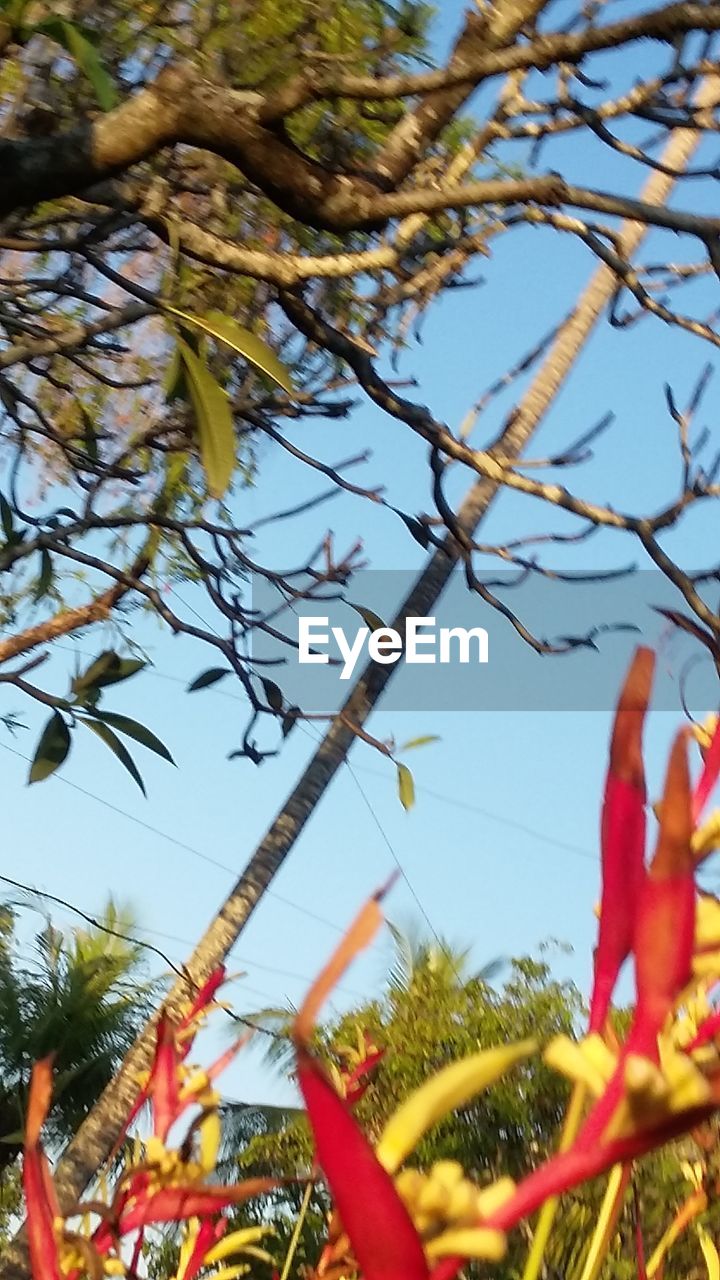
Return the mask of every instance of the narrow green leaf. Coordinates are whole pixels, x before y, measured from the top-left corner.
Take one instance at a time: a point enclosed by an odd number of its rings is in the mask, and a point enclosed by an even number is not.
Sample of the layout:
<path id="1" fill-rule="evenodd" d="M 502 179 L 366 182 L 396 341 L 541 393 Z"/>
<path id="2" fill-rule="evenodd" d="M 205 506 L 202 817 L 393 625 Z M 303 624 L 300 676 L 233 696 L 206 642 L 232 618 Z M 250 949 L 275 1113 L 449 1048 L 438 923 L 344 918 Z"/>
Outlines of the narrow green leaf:
<path id="1" fill-rule="evenodd" d="M 162 388 L 166 403 L 170 404 L 176 400 L 185 398 L 187 389 L 185 383 L 183 358 L 179 347 L 176 343 L 163 377 Z"/>
<path id="2" fill-rule="evenodd" d="M 429 546 L 430 538 L 430 534 L 428 528 L 420 521 L 414 517 L 408 515 L 399 509 L 391 508 L 401 519 L 415 540 L 425 549 Z"/>
<path id="3" fill-rule="evenodd" d="M 283 709 L 284 700 L 282 691 L 276 683 L 263 677 L 261 681 L 268 703 L 272 710 L 279 712 Z"/>
<path id="4" fill-rule="evenodd" d="M 83 422 L 83 443 L 87 454 L 93 462 L 97 461 L 99 455 L 97 441 L 97 434 L 96 425 L 90 413 L 81 405 L 81 414 Z"/>
<path id="5" fill-rule="evenodd" d="M 147 664 L 141 659 L 123 659 L 113 651 L 104 651 L 90 665 L 85 672 L 74 678 L 71 685 L 73 692 L 78 693 L 93 686 L 104 687 L 126 680 L 144 668 Z"/>
<path id="6" fill-rule="evenodd" d="M 438 735 L 423 735 L 409 740 L 402 745 L 399 749 L 401 751 L 406 751 L 424 746 L 441 740 Z"/>
<path id="7" fill-rule="evenodd" d="M 281 725 L 281 731 L 284 740 L 289 734 L 294 727 L 301 712 L 301 707 L 293 705 L 287 709 L 283 718 Z"/>
<path id="8" fill-rule="evenodd" d="M 0 493 L 0 521 L 5 536 L 8 542 L 13 541 L 15 534 L 13 513 L 9 503 L 4 496 Z"/>
<path id="9" fill-rule="evenodd" d="M 168 749 L 156 735 L 145 726 L 131 718 L 121 714 L 97 710 L 92 710 L 92 717 L 111 726 L 120 732 L 132 738 L 164 759 L 173 764 L 176 764 Z"/>
<path id="10" fill-rule="evenodd" d="M 378 630 L 387 629 L 386 625 L 380 617 L 371 610 L 363 606 L 355 604 L 349 601 L 345 601 L 351 608 L 362 617 L 369 629 L 374 632 Z"/>
<path id="11" fill-rule="evenodd" d="M 80 722 L 93 731 L 109 748 L 130 774 L 142 792 L 146 797 L 146 789 L 141 776 L 132 758 L 124 745 L 109 726 L 97 720 L 84 719 Z"/>
<path id="12" fill-rule="evenodd" d="M 415 802 L 415 791 L 413 775 L 409 769 L 403 763 L 397 763 L 397 772 L 398 792 L 400 801 L 404 809 L 408 811 L 412 808 Z"/>
<path id="13" fill-rule="evenodd" d="M 206 366 L 186 342 L 178 339 L 178 345 L 183 359 L 188 389 L 195 413 L 200 452 L 210 494 L 216 498 L 221 498 L 227 490 L 235 465 L 235 438 L 233 420 L 228 396 Z"/>
<path id="14" fill-rule="evenodd" d="M 211 686 L 217 683 L 231 673 L 228 669 L 220 668 L 212 668 L 203 672 L 190 683 L 187 688 L 187 692 L 198 691 Z"/>
<path id="15" fill-rule="evenodd" d="M 28 780 L 30 784 L 41 781 L 52 775 L 66 759 L 70 749 L 71 741 L 69 729 L 65 721 L 58 711 L 54 710 L 41 735 L 30 770 Z"/>
<path id="16" fill-rule="evenodd" d="M 40 552 L 40 571 L 34 593 L 34 600 L 36 604 L 46 595 L 52 583 L 53 571 L 52 560 L 50 554 L 46 548 L 42 548 Z"/>
<path id="17" fill-rule="evenodd" d="M 52 17 L 38 24 L 34 30 L 46 35 L 57 42 L 70 54 L 93 88 L 97 101 L 103 111 L 109 111 L 117 104 L 118 96 L 115 82 L 103 65 L 97 51 L 88 34 L 75 24 L 62 18 Z"/>
<path id="18" fill-rule="evenodd" d="M 165 304 L 164 309 L 177 316 L 181 324 L 188 325 L 204 332 L 233 349 L 251 364 L 269 377 L 292 397 L 294 390 L 289 371 L 272 350 L 261 338 L 242 326 L 232 317 L 215 310 L 209 311 L 204 317 L 185 312 L 169 304 Z"/>

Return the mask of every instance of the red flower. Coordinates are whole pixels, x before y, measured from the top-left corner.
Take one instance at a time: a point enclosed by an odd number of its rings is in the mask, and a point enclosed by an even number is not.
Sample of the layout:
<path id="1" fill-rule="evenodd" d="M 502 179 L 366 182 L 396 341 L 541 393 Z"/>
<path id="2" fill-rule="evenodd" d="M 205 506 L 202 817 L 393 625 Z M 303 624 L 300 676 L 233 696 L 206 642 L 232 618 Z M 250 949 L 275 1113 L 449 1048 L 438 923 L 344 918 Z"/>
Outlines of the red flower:
<path id="1" fill-rule="evenodd" d="M 598 942 L 595 954 L 594 979 L 588 1031 L 603 1031 L 613 991 L 621 968 L 631 952 L 638 899 L 643 882 L 646 831 L 645 808 L 646 795 L 642 751 L 642 733 L 651 690 L 655 659 L 651 649 L 639 648 L 636 652 L 619 699 L 612 734 L 601 826 L 602 895 Z"/>

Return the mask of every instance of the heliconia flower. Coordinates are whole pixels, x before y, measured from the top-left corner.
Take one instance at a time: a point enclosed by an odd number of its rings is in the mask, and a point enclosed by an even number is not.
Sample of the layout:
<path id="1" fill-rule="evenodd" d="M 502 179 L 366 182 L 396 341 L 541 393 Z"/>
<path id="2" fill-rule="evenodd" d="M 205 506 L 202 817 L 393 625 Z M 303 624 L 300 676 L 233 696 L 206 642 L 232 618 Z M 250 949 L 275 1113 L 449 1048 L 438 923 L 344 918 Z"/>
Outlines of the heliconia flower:
<path id="1" fill-rule="evenodd" d="M 597 1177 L 615 1165 L 626 1163 L 664 1145 L 707 1119 L 720 1103 L 720 1080 L 711 1081 L 711 1100 L 692 1109 L 665 1115 L 655 1124 L 608 1141 L 587 1145 L 574 1144 L 569 1150 L 551 1158 L 519 1183 L 513 1196 L 485 1219 L 483 1224 L 506 1232 L 533 1213 L 548 1199 L 565 1193 L 584 1182 Z"/>
<path id="2" fill-rule="evenodd" d="M 428 1280 L 429 1270 L 420 1238 L 390 1176 L 377 1159 L 370 1144 L 319 1065 L 302 1047 L 298 1047 L 297 1056 L 298 1079 L 313 1131 L 318 1161 L 324 1173 L 364 1280 L 383 1280 L 396 1276 L 408 1280 Z"/>
<path id="3" fill-rule="evenodd" d="M 166 1013 L 162 1014 L 158 1023 L 155 1056 L 146 1092 L 152 1103 L 153 1134 L 164 1143 L 180 1109 L 180 1082 L 179 1077 L 180 1055 L 178 1048 L 177 1029 Z"/>
<path id="4" fill-rule="evenodd" d="M 164 1011 L 159 1018 L 154 1062 L 146 1081 L 137 1096 L 128 1116 L 113 1153 L 116 1155 L 130 1128 L 154 1091 L 155 1133 L 164 1141 L 172 1124 L 171 1113 L 174 1104 L 177 1100 L 173 1080 L 177 1078 L 177 1065 L 186 1059 L 193 1045 L 200 1021 L 212 1004 L 218 989 L 224 983 L 226 976 L 225 967 L 221 965 L 216 968 L 197 992 L 188 1011 L 176 1025 Z M 173 1058 L 176 1066 L 173 1071 Z"/>
<path id="5" fill-rule="evenodd" d="M 315 1140 L 317 1161 L 324 1173 L 342 1224 L 342 1233 L 323 1257 L 323 1274 L 335 1274 L 332 1264 L 348 1249 L 365 1280 L 388 1280 L 388 1276 L 411 1280 L 451 1280 L 468 1257 L 499 1259 L 506 1250 L 505 1236 L 478 1220 L 515 1191 L 509 1178 L 481 1191 L 463 1177 L 461 1168 L 444 1161 L 425 1174 L 409 1169 L 393 1175 L 429 1127 L 455 1108 L 464 1104 L 535 1048 L 534 1041 L 484 1051 L 445 1068 L 410 1096 L 388 1123 L 375 1151 L 323 1067 L 310 1053 L 308 1045 L 321 1000 L 327 996 L 361 946 L 369 944 L 382 919 L 377 895 L 363 909 L 306 999 L 295 1023 L 297 1074 Z"/>
<path id="6" fill-rule="evenodd" d="M 695 894 L 694 863 L 691 846 L 693 830 L 692 800 L 685 733 L 680 733 L 672 748 L 661 807 L 659 837 L 655 855 L 643 884 L 638 905 L 634 945 L 636 970 L 637 1002 L 627 1050 L 657 1059 L 657 1038 L 677 999 L 691 978 L 695 923 Z"/>
<path id="7" fill-rule="evenodd" d="M 666 1104 L 673 1091 L 657 1067 L 660 1062 L 659 1036 L 691 974 L 695 921 L 694 864 L 690 844 L 692 833 L 691 793 L 685 734 L 679 734 L 671 751 L 660 813 L 660 829 L 655 856 L 641 886 L 636 906 L 633 945 L 635 958 L 637 999 L 631 1027 L 613 1074 L 577 1136 L 575 1148 L 593 1147 L 606 1136 L 611 1122 L 623 1129 L 655 1108 Z M 686 1103 L 700 1105 L 707 1097 L 707 1084 L 687 1058 L 671 1082 Z"/>
<path id="8" fill-rule="evenodd" d="M 179 1260 L 175 1280 L 194 1280 L 205 1264 L 206 1255 L 222 1236 L 226 1227 L 225 1219 L 206 1218 L 205 1220 L 191 1219 L 188 1224 L 187 1233 L 180 1249 Z"/>
<path id="9" fill-rule="evenodd" d="M 631 953 L 638 897 L 643 882 L 646 826 L 645 811 L 646 794 L 642 752 L 642 733 L 651 691 L 655 659 L 652 650 L 640 647 L 636 652 L 619 699 L 612 733 L 601 826 L 602 891 L 598 942 L 595 954 L 594 979 L 589 1022 L 590 1033 L 603 1031 L 613 991 L 623 963 Z"/>
<path id="10" fill-rule="evenodd" d="M 219 1214 L 226 1208 L 242 1204 L 251 1198 L 259 1196 L 277 1188 L 278 1180 L 270 1178 L 253 1178 L 232 1186 L 205 1186 L 201 1184 L 173 1185 L 162 1186 L 153 1191 L 151 1183 L 143 1190 L 130 1191 L 127 1205 L 119 1216 L 118 1223 L 120 1234 L 124 1235 L 145 1226 Z"/>

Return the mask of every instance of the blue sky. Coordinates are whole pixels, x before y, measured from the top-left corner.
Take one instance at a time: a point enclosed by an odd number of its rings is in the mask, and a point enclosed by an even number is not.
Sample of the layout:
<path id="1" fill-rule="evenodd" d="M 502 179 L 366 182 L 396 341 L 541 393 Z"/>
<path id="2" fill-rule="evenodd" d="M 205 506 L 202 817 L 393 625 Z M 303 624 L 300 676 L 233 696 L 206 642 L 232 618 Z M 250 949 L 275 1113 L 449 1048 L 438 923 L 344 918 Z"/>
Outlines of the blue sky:
<path id="1" fill-rule="evenodd" d="M 408 815 L 398 805 L 393 766 L 359 743 L 341 772 L 236 947 L 230 969 L 247 972 L 232 990 L 239 1012 L 300 998 L 343 926 L 399 859 L 410 881 L 397 884 L 387 914 L 401 925 L 426 916 L 436 933 L 471 949 L 476 962 L 536 950 L 548 938 L 571 946 L 548 951 L 554 971 L 588 988 L 597 880 L 597 829 L 609 723 L 609 713 L 403 713 L 379 709 L 369 726 L 379 737 L 438 734 L 442 741 L 413 755 L 418 804 Z M 107 705 L 142 719 L 172 748 L 177 770 L 137 750 L 148 789 L 148 801 L 96 740 L 78 741 L 60 777 L 27 789 L 25 760 L 44 717 L 20 706 L 33 732 L 1 740 L 6 873 L 97 913 L 110 893 L 134 907 L 143 934 L 179 963 L 210 918 L 294 783 L 311 749 L 318 728 L 292 733 L 280 757 L 259 767 L 225 758 L 239 742 L 246 708 L 229 681 L 203 694 L 185 696 L 183 686 L 212 661 L 191 642 L 170 640 L 146 622 L 137 635 L 152 656 L 153 668 L 117 691 Z M 676 492 L 679 473 L 674 432 L 665 408 L 661 383 L 668 379 L 682 401 L 712 349 L 653 320 L 623 332 L 601 326 L 531 449 L 534 457 L 566 444 L 610 409 L 618 415 L 589 465 L 563 478 L 580 493 L 635 510 L 651 510 Z M 582 247 L 528 230 L 499 242 L 493 259 L 480 265 L 489 282 L 481 290 L 452 292 L 432 307 L 419 345 L 407 353 L 402 370 L 418 377 L 417 397 L 455 428 L 480 392 L 563 316 L 594 265 Z M 387 484 L 389 500 L 409 512 L 431 508 L 425 450 L 404 428 L 364 403 L 349 420 L 288 426 L 289 436 L 331 463 L 368 446 L 374 452 L 362 479 Z M 269 527 L 258 541 L 261 554 L 278 565 L 295 560 L 330 527 L 340 548 L 361 533 L 373 567 L 417 570 L 425 557 L 396 518 L 349 495 L 293 524 Z M 271 444 L 261 452 L 258 485 L 239 494 L 236 505 L 248 522 L 318 491 L 318 481 Z M 485 540 L 572 526 L 563 515 L 505 494 L 482 529 Z M 640 551 L 618 535 L 603 535 L 583 549 L 559 550 L 547 562 L 584 569 L 640 561 Z M 668 540 L 667 546 L 690 566 L 712 561 L 718 514 L 707 508 Z M 607 186 L 627 168 L 596 145 L 569 141 L 563 154 L 577 179 Z M 288 1090 L 253 1055 L 233 1069 L 228 1091 L 250 1102 L 288 1097 Z M 336 999 L 338 1009 L 377 991 L 387 970 L 390 946 L 384 940 L 361 959 Z M 677 713 L 651 716 L 647 739 L 652 792 L 657 790 Z M 505 399 L 478 428 L 476 443 L 489 439 L 512 401 Z M 448 3 L 437 31 L 439 43 L 456 27 L 462 7 Z M 709 198 L 701 184 L 692 184 L 677 200 L 698 209 Z M 629 652 L 630 640 L 609 638 L 598 663 Z M 72 665 L 73 641 L 65 641 L 54 662 L 58 672 Z M 713 426 L 719 388 L 711 387 L 702 420 Z M 660 622 L 647 612 L 645 641 L 655 643 L 661 635 Z M 199 596 L 186 587 L 176 607 L 204 608 Z M 103 644 L 87 634 L 74 647 L 91 657 Z M 456 473 L 448 489 L 456 498 L 468 487 L 468 476 Z M 562 658 L 536 658 L 536 679 Z M 677 653 L 671 649 L 666 658 L 677 672 Z"/>

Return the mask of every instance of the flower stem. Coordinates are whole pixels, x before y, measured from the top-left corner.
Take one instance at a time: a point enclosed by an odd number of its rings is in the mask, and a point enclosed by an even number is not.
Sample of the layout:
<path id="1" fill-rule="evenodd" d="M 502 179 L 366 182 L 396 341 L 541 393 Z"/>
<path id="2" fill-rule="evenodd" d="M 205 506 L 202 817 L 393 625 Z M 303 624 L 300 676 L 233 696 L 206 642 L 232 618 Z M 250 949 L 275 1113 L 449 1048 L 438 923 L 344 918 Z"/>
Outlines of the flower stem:
<path id="1" fill-rule="evenodd" d="M 552 1197 L 544 1203 L 539 1216 L 531 1247 L 523 1274 L 522 1280 L 538 1280 L 542 1266 L 545 1252 L 559 1202 L 559 1197 Z M 573 1089 L 567 1111 L 558 1150 L 564 1153 L 571 1145 L 579 1129 L 586 1098 L 586 1086 L 581 1082 L 577 1082 Z"/>
<path id="2" fill-rule="evenodd" d="M 313 1182 L 309 1181 L 306 1186 L 298 1215 L 280 1276 L 280 1280 L 288 1280 L 290 1270 L 298 1245 L 302 1229 L 308 1210 L 313 1187 Z"/>

